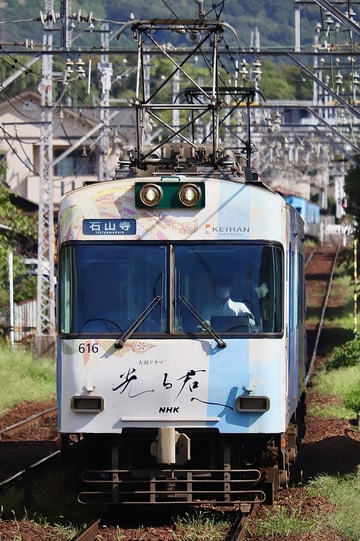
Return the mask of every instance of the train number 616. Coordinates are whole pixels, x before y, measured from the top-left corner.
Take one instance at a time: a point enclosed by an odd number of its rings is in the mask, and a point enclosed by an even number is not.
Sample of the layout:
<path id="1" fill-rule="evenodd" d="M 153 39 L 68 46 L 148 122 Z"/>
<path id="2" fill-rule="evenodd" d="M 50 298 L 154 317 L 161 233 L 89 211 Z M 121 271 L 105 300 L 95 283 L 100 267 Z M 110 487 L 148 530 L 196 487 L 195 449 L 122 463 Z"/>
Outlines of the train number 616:
<path id="1" fill-rule="evenodd" d="M 93 343 L 88 342 L 84 343 L 80 343 L 79 346 L 79 352 L 83 354 L 84 353 L 97 353 L 99 349 L 97 343 Z"/>

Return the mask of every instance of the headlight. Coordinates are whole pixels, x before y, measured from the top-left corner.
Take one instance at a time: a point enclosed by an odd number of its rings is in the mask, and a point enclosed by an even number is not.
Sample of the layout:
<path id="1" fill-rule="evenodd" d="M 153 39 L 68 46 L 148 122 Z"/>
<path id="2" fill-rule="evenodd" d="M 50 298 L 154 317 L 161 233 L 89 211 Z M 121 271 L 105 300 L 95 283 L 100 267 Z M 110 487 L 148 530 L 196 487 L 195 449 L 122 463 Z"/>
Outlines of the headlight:
<path id="1" fill-rule="evenodd" d="M 197 185 L 193 184 L 184 184 L 180 189 L 178 193 L 179 200 L 184 206 L 188 207 L 192 207 L 197 205 L 201 197 L 201 189 Z"/>
<path id="2" fill-rule="evenodd" d="M 135 183 L 135 204 L 136 208 L 161 209 L 174 209 L 178 208 L 200 209 L 205 207 L 205 185 L 204 181 L 188 182 L 182 182 L 179 177 L 173 176 L 164 177 L 163 176 L 159 181 L 147 182 L 140 181 Z"/>
<path id="3" fill-rule="evenodd" d="M 159 204 L 162 198 L 163 193 L 161 187 L 155 184 L 147 184 L 140 189 L 139 195 L 140 199 L 143 204 L 148 207 L 153 207 Z"/>

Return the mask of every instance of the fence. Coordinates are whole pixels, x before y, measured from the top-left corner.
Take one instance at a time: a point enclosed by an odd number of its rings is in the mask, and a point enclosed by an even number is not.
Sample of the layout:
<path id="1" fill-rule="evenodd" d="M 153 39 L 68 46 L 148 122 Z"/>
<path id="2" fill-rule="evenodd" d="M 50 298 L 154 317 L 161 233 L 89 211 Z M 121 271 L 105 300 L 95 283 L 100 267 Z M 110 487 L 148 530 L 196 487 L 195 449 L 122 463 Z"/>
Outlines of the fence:
<path id="1" fill-rule="evenodd" d="M 351 244 L 353 240 L 354 228 L 352 224 L 325 224 L 325 232 L 324 239 L 325 243 L 335 244 L 340 245 L 346 246 Z"/>
<path id="2" fill-rule="evenodd" d="M 14 305 L 14 343 L 30 343 L 34 341 L 36 329 L 36 299 L 31 300 L 20 303 Z M 5 338 L 10 341 L 10 311 L 9 307 L 0 307 L 0 327 Z"/>

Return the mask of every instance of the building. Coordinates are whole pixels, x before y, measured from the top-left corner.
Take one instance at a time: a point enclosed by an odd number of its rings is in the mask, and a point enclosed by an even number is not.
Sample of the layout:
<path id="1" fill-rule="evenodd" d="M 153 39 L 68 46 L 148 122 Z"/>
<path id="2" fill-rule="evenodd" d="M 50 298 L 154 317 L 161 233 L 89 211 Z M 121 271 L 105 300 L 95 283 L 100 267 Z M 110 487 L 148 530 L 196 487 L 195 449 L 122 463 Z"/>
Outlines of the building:
<path id="1" fill-rule="evenodd" d="M 6 161 L 7 165 L 5 182 L 9 189 L 31 203 L 39 204 L 40 187 L 41 133 L 42 114 L 40 94 L 28 92 L 0 104 L 0 153 Z M 87 181 L 98 180 L 100 139 L 103 133 L 103 124 L 100 120 L 100 109 L 95 106 L 90 108 L 55 106 L 52 114 L 53 122 L 53 159 L 56 160 L 53 172 L 53 199 L 55 209 L 62 196 L 68 191 L 81 186 Z M 109 177 L 114 175 L 122 147 L 134 143 L 134 110 L 128 107 L 120 107 L 111 113 L 110 126 L 110 147 L 105 157 Z"/>

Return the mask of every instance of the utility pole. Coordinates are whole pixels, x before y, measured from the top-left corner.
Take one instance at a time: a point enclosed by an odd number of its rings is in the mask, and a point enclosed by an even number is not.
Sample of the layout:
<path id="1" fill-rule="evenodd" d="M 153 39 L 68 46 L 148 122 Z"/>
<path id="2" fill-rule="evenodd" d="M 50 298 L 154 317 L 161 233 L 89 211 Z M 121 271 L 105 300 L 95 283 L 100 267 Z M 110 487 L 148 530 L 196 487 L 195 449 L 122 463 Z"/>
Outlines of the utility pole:
<path id="1" fill-rule="evenodd" d="M 72 4 L 71 0 L 60 0 L 61 22 L 61 47 L 64 49 L 70 49 L 71 45 L 72 37 L 72 26 L 71 22 L 72 8 Z"/>
<path id="2" fill-rule="evenodd" d="M 100 63 L 97 65 L 100 76 L 101 106 L 100 113 L 100 122 L 102 123 L 103 127 L 100 134 L 98 162 L 98 179 L 100 182 L 109 178 L 109 173 L 107 165 L 107 153 L 110 147 L 109 138 L 110 127 L 109 126 L 109 102 L 111 86 L 111 79 L 113 72 L 112 65 L 109 61 L 109 27 L 108 23 L 102 23 L 101 28 L 101 47 L 104 52 L 101 56 Z"/>
<path id="3" fill-rule="evenodd" d="M 40 144 L 40 190 L 38 232 L 38 264 L 37 287 L 37 314 L 35 344 L 35 352 L 39 355 L 47 355 L 53 357 L 55 353 L 55 295 L 54 272 L 54 227 L 53 204 L 53 184 L 52 165 L 53 157 L 52 94 L 52 32 L 54 20 L 54 11 L 53 0 L 45 0 L 44 11 L 45 12 L 43 26 L 44 30 L 43 37 L 42 71 L 41 90 L 41 121 Z"/>

